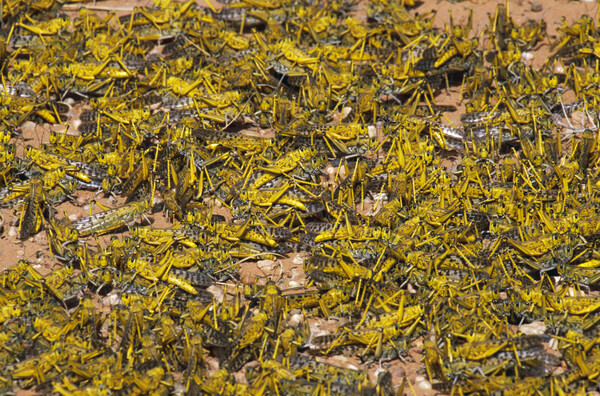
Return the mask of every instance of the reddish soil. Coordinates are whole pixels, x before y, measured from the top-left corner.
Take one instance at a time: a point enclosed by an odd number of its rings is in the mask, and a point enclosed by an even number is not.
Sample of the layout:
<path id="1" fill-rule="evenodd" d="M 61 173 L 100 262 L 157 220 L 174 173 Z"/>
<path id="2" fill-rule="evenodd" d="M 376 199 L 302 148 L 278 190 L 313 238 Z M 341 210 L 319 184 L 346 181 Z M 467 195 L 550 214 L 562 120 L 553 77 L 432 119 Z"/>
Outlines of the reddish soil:
<path id="1" fill-rule="evenodd" d="M 0 270 L 11 266 L 22 258 L 34 263 L 41 273 L 49 272 L 57 262 L 50 254 L 45 233 L 41 233 L 24 241 L 17 239 L 17 223 L 19 214 L 3 208 L 0 212 L 2 225 L 0 236 Z M 562 0 L 530 1 L 519 0 L 510 2 L 510 16 L 518 23 L 542 19 L 546 21 L 549 38 L 554 41 L 558 36 L 556 29 L 564 16 L 568 24 L 585 13 L 597 19 L 599 10 L 598 2 L 567 1 Z M 332 357 L 325 359 L 330 363 L 367 370 L 374 382 L 379 369 L 390 369 L 395 386 L 400 386 L 406 376 L 408 380 L 404 389 L 405 394 L 423 395 L 434 394 L 426 378 L 421 358 L 422 343 L 418 340 L 413 345 L 404 361 L 397 360 L 390 362 L 363 364 L 356 358 Z M 448 23 L 450 11 L 455 24 L 467 24 L 469 10 L 473 10 L 473 32 L 482 36 L 488 25 L 488 15 L 492 15 L 497 4 L 505 1 L 449 1 L 425 0 L 410 12 L 426 13 L 432 9 L 437 10 L 435 25 L 442 30 Z M 280 288 L 284 290 L 303 286 L 305 278 L 301 260 L 294 260 L 296 254 L 278 261 L 273 265 L 260 265 L 254 261 L 246 261 L 241 267 L 240 273 L 242 282 L 275 280 Z M 94 197 L 90 192 L 76 192 L 74 201 L 60 205 L 57 209 L 71 218 L 85 216 L 89 213 L 89 202 L 93 199 L 103 205 L 113 207 L 123 203 L 123 198 Z M 49 130 L 63 127 L 56 125 L 26 123 L 22 129 L 22 137 L 17 140 L 20 156 L 25 145 L 38 146 L 48 141 Z M 457 107 L 457 111 L 447 114 L 447 123 L 457 123 L 465 108 L 459 99 L 460 87 L 453 87 L 446 91 L 442 91 L 436 98 L 436 104 L 450 104 Z M 99 13 L 115 7 L 118 14 L 127 14 L 136 6 L 151 6 L 152 0 L 133 1 L 129 0 L 120 1 L 112 0 L 99 2 L 92 6 Z M 532 52 L 530 62 L 537 67 L 543 65 L 551 53 L 549 42 L 539 44 Z M 336 320 L 320 320 L 311 320 L 311 328 L 333 332 L 339 324 Z M 147 220 L 156 227 L 167 227 L 172 224 L 162 213 L 147 215 Z M 87 6 L 81 2 L 65 6 L 75 15 L 78 8 Z M 90 237 L 86 240 L 93 248 L 98 241 Z M 99 242 L 104 245 L 110 236 L 99 237 Z M 451 165 L 456 166 L 461 159 L 456 157 Z M 365 7 L 359 7 L 359 15 L 364 15 Z M 92 206 L 92 212 L 100 211 L 99 206 Z M 487 41 L 480 41 L 485 48 Z M 540 6 L 542 11 L 534 11 Z"/>

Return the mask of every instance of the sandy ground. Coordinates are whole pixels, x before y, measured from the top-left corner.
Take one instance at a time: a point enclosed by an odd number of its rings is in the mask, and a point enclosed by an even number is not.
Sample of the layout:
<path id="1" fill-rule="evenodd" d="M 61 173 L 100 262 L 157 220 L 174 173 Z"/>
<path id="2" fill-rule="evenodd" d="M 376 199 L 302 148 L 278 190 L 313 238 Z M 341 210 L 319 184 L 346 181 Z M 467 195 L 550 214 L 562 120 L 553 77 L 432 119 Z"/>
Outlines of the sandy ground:
<path id="1" fill-rule="evenodd" d="M 21 258 L 37 264 L 37 269 L 43 273 L 50 271 L 57 262 L 49 252 L 46 235 L 42 232 L 24 241 L 17 239 L 17 227 L 18 213 L 5 209 L 0 211 L 2 226 L 0 230 L 0 270 L 15 264 Z M 531 19 L 544 19 L 547 23 L 549 39 L 553 41 L 557 38 L 556 28 L 560 26 L 562 16 L 569 23 L 584 14 L 597 18 L 599 9 L 597 2 L 566 1 L 562 0 L 532 1 L 510 1 L 510 14 L 516 23 L 523 23 Z M 350 365 L 360 369 L 367 369 L 373 379 L 381 368 L 390 370 L 395 384 L 400 385 L 405 377 L 409 380 L 404 389 L 405 394 L 416 394 L 421 395 L 434 394 L 425 378 L 421 357 L 422 344 L 417 340 L 404 360 L 363 365 L 355 358 L 334 357 L 326 359 L 328 362 L 340 365 Z M 483 34 L 488 24 L 488 15 L 493 14 L 496 5 L 505 1 L 445 1 L 427 0 L 421 2 L 412 12 L 424 13 L 436 8 L 435 26 L 441 29 L 448 23 L 451 11 L 454 23 L 465 24 L 468 18 L 469 10 L 473 9 L 473 33 Z M 276 280 L 280 289 L 290 289 L 302 285 L 305 278 L 302 268 L 302 262 L 295 254 L 279 261 L 273 266 L 261 266 L 251 261 L 244 263 L 240 269 L 241 282 L 264 281 L 269 278 Z M 90 201 L 94 199 L 104 205 L 113 207 L 123 203 L 123 198 L 97 197 L 87 192 L 77 192 L 72 202 L 60 205 L 57 209 L 72 219 L 90 214 Z M 28 123 L 22 129 L 22 138 L 17 139 L 20 156 L 25 145 L 38 146 L 48 141 L 49 130 L 61 126 L 39 125 Z M 457 111 L 446 114 L 448 124 L 457 123 L 465 108 L 459 100 L 460 87 L 454 87 L 447 90 L 441 91 L 436 98 L 437 104 L 450 104 L 457 107 Z M 98 13 L 116 6 L 117 14 L 127 14 L 135 6 L 150 6 L 152 1 L 127 1 L 96 2 L 94 7 Z M 551 53 L 548 41 L 538 45 L 532 53 L 529 62 L 536 67 L 543 65 Z M 148 215 L 146 219 L 156 227 L 167 227 L 172 223 L 160 213 Z M 335 320 L 320 320 L 310 325 L 334 331 L 338 324 Z M 71 4 L 67 8 L 71 9 L 73 16 L 82 4 Z M 110 236 L 99 237 L 99 242 L 104 245 Z M 366 3 L 362 2 L 358 13 L 364 13 Z M 87 238 L 92 248 L 97 242 L 92 238 Z M 92 213 L 102 210 L 98 206 L 92 206 Z M 484 47 L 488 44 L 483 40 L 480 45 Z M 461 158 L 455 158 L 455 166 Z"/>

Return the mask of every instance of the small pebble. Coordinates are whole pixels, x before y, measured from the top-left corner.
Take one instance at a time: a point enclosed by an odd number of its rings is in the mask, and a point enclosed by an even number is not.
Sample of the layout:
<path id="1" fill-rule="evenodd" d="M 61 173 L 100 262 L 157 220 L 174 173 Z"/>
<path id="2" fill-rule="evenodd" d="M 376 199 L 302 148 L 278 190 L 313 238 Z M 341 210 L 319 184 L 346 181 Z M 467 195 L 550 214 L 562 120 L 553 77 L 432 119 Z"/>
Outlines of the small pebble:
<path id="1" fill-rule="evenodd" d="M 377 137 L 377 130 L 375 126 L 371 125 L 369 125 L 368 128 L 368 135 L 370 138 L 374 138 Z"/>
<path id="2" fill-rule="evenodd" d="M 83 206 L 89 203 L 89 197 L 85 197 L 81 196 L 76 198 L 76 201 L 79 206 Z"/>
<path id="3" fill-rule="evenodd" d="M 233 373 L 234 382 L 239 383 L 243 383 L 246 379 L 245 373 L 240 371 Z"/>
<path id="4" fill-rule="evenodd" d="M 215 372 L 218 371 L 219 367 L 219 364 L 217 360 L 215 359 L 212 359 L 208 360 L 209 371 L 211 372 Z"/>
<path id="5" fill-rule="evenodd" d="M 186 390 L 184 384 L 182 383 L 177 383 L 177 381 L 174 385 L 173 392 L 174 395 L 184 395 L 186 394 Z"/>
<path id="6" fill-rule="evenodd" d="M 531 11 L 536 12 L 541 12 L 543 8 L 543 6 L 541 2 L 539 1 L 533 1 L 531 4 Z"/>
<path id="7" fill-rule="evenodd" d="M 288 324 L 293 327 L 295 327 L 302 323 L 304 319 L 302 314 L 298 313 L 291 315 L 289 321 L 288 319 Z"/>
<path id="8" fill-rule="evenodd" d="M 569 287 L 567 291 L 567 295 L 571 297 L 576 297 L 583 296 L 586 294 L 582 291 L 574 289 L 576 288 L 570 287 Z"/>
<path id="9" fill-rule="evenodd" d="M 375 201 L 379 201 L 379 202 L 383 201 L 387 201 L 388 199 L 388 197 L 386 193 L 375 193 L 377 194 L 373 194 L 373 199 L 375 199 Z"/>
<path id="10" fill-rule="evenodd" d="M 418 376 L 415 378 L 417 387 L 425 391 L 426 390 L 430 390 L 433 388 L 432 387 L 431 383 L 421 376 Z"/>
<path id="11" fill-rule="evenodd" d="M 293 288 L 301 287 L 300 286 L 301 284 L 299 282 L 295 281 L 294 282 L 293 280 L 289 282 L 289 286 Z"/>
<path id="12" fill-rule="evenodd" d="M 260 270 L 265 271 L 272 271 L 276 264 L 276 262 L 272 260 L 261 260 L 257 262 L 257 266 Z"/>
<path id="13" fill-rule="evenodd" d="M 334 180 L 335 175 L 336 173 L 335 168 L 331 167 L 333 166 L 328 165 L 325 169 L 325 171 L 328 175 L 330 180 Z"/>
<path id="14" fill-rule="evenodd" d="M 218 303 L 222 303 L 224 298 L 224 294 L 221 286 L 212 285 L 206 289 L 213 295 L 215 299 Z"/>
<path id="15" fill-rule="evenodd" d="M 17 235 L 18 231 L 19 230 L 15 227 L 13 226 L 9 228 L 8 235 L 9 237 L 13 237 Z"/>
<path id="16" fill-rule="evenodd" d="M 114 291 L 107 295 L 103 302 L 109 306 L 112 306 L 117 305 L 121 303 L 121 299 L 118 293 Z"/>
<path id="17" fill-rule="evenodd" d="M 82 216 L 81 214 L 77 213 L 76 214 L 72 214 L 68 216 L 68 219 L 73 222 L 74 221 L 75 221 L 81 218 Z"/>
<path id="18" fill-rule="evenodd" d="M 352 366 L 349 362 L 349 361 L 348 357 L 341 355 L 335 355 L 337 356 L 333 356 L 328 359 L 329 360 L 334 362 L 334 364 L 347 368 L 351 368 L 349 367 Z"/>
<path id="19" fill-rule="evenodd" d="M 352 107 L 347 106 L 342 109 L 342 114 L 341 118 L 342 120 L 346 118 L 350 113 L 352 111 Z"/>
<path id="20" fill-rule="evenodd" d="M 26 121 L 21 125 L 21 129 L 32 129 L 36 128 L 37 124 L 31 121 Z"/>
<path id="21" fill-rule="evenodd" d="M 153 197 L 153 201 L 152 204 L 155 205 L 161 204 L 165 201 L 159 197 Z"/>
<path id="22" fill-rule="evenodd" d="M 531 61 L 533 58 L 534 57 L 532 53 L 528 52 L 522 52 L 521 57 L 523 61 Z"/>
<path id="23" fill-rule="evenodd" d="M 529 335 L 540 335 L 544 334 L 546 330 L 546 326 L 544 322 L 539 321 L 535 321 L 527 324 L 523 324 L 518 327 L 518 330 L 524 334 Z"/>
<path id="24" fill-rule="evenodd" d="M 304 263 L 304 258 L 300 255 L 296 255 L 293 260 L 292 263 L 296 265 L 299 265 Z"/>

